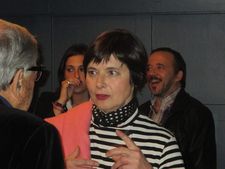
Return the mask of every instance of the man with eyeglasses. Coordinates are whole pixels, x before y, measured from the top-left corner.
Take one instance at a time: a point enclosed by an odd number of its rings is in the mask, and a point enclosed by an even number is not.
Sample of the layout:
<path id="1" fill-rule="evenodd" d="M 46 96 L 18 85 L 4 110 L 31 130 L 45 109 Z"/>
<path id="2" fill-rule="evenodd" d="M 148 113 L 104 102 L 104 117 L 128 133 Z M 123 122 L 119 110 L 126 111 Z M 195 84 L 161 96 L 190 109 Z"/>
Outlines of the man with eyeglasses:
<path id="1" fill-rule="evenodd" d="M 37 66 L 38 54 L 38 47 L 37 42 L 33 35 L 25 28 L 15 24 L 0 19 L 0 131 L 1 135 L 0 144 L 0 152 L 1 156 L 0 169 L 55 169 L 64 169 L 64 162 L 60 142 L 57 131 L 53 126 L 27 112 L 32 100 L 35 83 L 41 76 L 41 67 Z"/>
<path id="2" fill-rule="evenodd" d="M 28 67 L 27 71 L 35 71 L 36 72 L 36 76 L 35 80 L 36 82 L 39 81 L 42 75 L 42 71 L 43 71 L 45 67 L 43 66 L 33 66 L 29 68 Z"/>

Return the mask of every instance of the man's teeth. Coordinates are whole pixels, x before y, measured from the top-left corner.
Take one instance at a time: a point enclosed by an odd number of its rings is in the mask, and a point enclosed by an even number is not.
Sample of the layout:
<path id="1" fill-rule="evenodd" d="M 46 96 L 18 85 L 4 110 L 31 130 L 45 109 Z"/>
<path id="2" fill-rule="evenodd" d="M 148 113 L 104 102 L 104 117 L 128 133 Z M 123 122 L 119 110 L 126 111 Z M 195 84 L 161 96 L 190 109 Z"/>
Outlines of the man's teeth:
<path id="1" fill-rule="evenodd" d="M 154 79 L 150 81 L 153 83 L 156 83 L 160 81 L 158 79 Z"/>

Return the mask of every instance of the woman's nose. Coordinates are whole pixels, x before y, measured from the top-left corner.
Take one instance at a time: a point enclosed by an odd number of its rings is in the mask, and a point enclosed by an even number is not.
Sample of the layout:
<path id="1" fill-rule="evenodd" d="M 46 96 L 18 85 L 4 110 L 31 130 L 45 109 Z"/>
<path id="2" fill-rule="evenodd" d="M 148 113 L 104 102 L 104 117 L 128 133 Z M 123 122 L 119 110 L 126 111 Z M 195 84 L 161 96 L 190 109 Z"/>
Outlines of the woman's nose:
<path id="1" fill-rule="evenodd" d="M 78 79 L 80 78 L 80 75 L 79 71 L 75 70 L 74 73 L 74 77 Z"/>
<path id="2" fill-rule="evenodd" d="M 104 75 L 100 75 L 97 77 L 96 86 L 99 88 L 101 88 L 106 86 L 105 77 Z"/>

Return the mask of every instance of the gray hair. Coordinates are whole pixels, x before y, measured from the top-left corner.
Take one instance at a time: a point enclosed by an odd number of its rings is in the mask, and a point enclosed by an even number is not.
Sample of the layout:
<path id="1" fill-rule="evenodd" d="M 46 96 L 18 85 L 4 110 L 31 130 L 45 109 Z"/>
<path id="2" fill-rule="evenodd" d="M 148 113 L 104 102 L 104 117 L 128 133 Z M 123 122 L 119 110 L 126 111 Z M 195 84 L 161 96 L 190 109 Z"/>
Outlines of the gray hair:
<path id="1" fill-rule="evenodd" d="M 6 90 L 6 89 L 10 84 L 17 70 L 21 68 L 25 70 L 32 66 L 34 66 L 37 64 L 38 56 L 38 46 L 37 41 L 33 35 L 25 28 L 19 25 L 5 21 L 0 19 L 0 90 Z"/>

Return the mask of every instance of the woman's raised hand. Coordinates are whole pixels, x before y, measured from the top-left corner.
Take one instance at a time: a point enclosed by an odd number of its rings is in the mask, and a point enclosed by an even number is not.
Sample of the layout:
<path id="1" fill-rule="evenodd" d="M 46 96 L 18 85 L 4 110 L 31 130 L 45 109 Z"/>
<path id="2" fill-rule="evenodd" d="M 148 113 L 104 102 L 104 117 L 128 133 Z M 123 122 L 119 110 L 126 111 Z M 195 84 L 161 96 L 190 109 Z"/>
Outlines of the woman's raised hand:
<path id="1" fill-rule="evenodd" d="M 113 166 L 112 165 L 112 169 L 121 169 L 119 168 L 126 169 L 152 169 L 152 167 L 150 163 L 148 162 L 138 146 L 126 135 L 121 131 L 117 130 L 116 133 L 125 143 L 126 146 L 120 146 L 110 150 L 106 153 L 106 156 L 111 157 L 115 162 Z"/>

